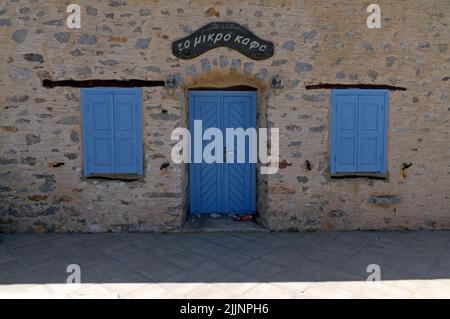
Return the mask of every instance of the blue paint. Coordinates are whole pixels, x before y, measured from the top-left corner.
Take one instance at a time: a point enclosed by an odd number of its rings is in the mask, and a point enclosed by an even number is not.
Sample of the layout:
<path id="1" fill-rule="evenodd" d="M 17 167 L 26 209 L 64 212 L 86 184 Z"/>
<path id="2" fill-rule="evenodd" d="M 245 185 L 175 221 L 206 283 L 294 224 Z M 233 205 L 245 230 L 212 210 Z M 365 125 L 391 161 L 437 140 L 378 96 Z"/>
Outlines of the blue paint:
<path id="1" fill-rule="evenodd" d="M 350 90 L 332 90 L 332 117 L 331 140 L 331 174 L 344 173 L 373 173 L 386 174 L 386 168 L 387 122 L 389 91 L 385 90 L 367 90 L 354 89 Z"/>
<path id="2" fill-rule="evenodd" d="M 247 137 L 244 162 L 238 164 L 236 148 L 228 153 L 228 163 L 195 163 L 202 156 L 191 151 L 192 161 L 190 168 L 190 213 L 218 213 L 222 214 L 235 213 L 241 214 L 248 213 L 254 213 L 256 209 L 256 164 L 249 161 L 250 157 Z M 211 127 L 219 128 L 223 133 L 223 146 L 226 147 L 226 128 L 236 128 L 240 127 L 244 129 L 256 127 L 256 93 L 245 91 L 189 91 L 190 121 L 191 133 L 195 120 L 202 120 L 202 130 L 191 135 L 193 145 L 200 140 L 205 130 Z M 211 141 L 203 141 L 203 147 Z M 231 156 L 234 161 L 230 163 Z"/>
<path id="3" fill-rule="evenodd" d="M 95 174 L 143 174 L 142 127 L 141 94 L 140 89 L 106 88 L 84 88 L 82 93 L 83 130 L 84 176 Z"/>

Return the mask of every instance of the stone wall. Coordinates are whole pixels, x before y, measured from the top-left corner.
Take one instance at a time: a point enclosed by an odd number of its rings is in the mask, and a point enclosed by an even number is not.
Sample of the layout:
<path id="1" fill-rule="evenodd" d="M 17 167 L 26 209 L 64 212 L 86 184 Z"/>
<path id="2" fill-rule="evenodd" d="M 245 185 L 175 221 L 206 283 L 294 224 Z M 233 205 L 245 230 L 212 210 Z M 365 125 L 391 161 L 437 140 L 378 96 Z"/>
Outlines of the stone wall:
<path id="1" fill-rule="evenodd" d="M 384 1 L 380 4 L 383 16 L 381 29 L 370 30 L 365 26 L 367 1 L 148 1 L 126 0 L 78 1 L 82 10 L 81 29 L 69 29 L 65 26 L 66 6 L 77 1 L 4 0 L 0 8 L 0 232 L 46 232 L 162 231 L 179 229 L 187 215 L 188 173 L 186 165 L 174 165 L 170 159 L 171 142 L 170 135 L 173 128 L 187 125 L 188 111 L 186 89 L 207 84 L 219 86 L 242 84 L 258 88 L 258 126 L 280 127 L 280 151 L 282 164 L 278 174 L 258 178 L 258 205 L 260 222 L 273 230 L 436 229 L 450 229 L 450 103 L 448 97 L 450 86 L 450 52 L 448 48 L 450 36 L 450 2 L 441 0 L 419 1 Z M 143 88 L 144 179 L 137 181 L 87 179 L 83 177 L 80 88 L 44 88 L 41 80 L 130 79 L 164 80 L 173 73 L 180 83 L 175 96 L 168 96 L 163 87 Z M 329 167 L 330 90 L 306 90 L 304 85 L 320 83 L 385 84 L 407 87 L 407 91 L 393 91 L 390 95 L 388 140 L 388 180 L 377 180 L 365 178 L 330 179 Z M 244 25 L 261 38 L 275 42 L 275 54 L 271 59 L 255 62 L 228 48 L 218 48 L 191 60 L 181 60 L 171 55 L 171 43 L 212 21 L 232 21 Z M 286 88 L 277 96 L 269 88 L 271 77 L 277 74 L 286 82 Z M 412 165 L 402 171 L 404 163 Z"/>

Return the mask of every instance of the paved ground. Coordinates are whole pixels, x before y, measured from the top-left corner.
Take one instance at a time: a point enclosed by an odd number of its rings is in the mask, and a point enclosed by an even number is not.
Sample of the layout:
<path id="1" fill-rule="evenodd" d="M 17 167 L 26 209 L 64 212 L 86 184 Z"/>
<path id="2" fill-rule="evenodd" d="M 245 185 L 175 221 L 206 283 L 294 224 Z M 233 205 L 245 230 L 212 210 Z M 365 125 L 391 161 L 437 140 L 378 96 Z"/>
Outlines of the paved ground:
<path id="1" fill-rule="evenodd" d="M 237 233 L 124 234 L 50 234 L 44 235 L 28 234 L 0 235 L 0 298 L 20 297 L 75 298 L 81 297 L 128 298 L 312 298 L 319 297 L 353 298 L 396 297 L 415 298 L 450 297 L 450 232 L 353 232 L 331 233 L 291 233 L 243 232 Z M 81 284 L 66 284 L 67 275 L 66 268 L 70 264 L 78 264 L 81 269 Z M 365 281 L 370 274 L 366 272 L 368 264 L 379 264 L 382 282 L 376 283 Z"/>

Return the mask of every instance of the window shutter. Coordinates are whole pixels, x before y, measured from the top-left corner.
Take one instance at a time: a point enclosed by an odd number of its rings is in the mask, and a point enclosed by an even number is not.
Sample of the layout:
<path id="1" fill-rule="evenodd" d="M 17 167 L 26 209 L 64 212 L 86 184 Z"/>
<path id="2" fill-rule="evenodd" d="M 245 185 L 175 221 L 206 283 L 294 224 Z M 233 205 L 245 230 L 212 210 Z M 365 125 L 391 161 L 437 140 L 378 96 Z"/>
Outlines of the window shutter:
<path id="1" fill-rule="evenodd" d="M 358 114 L 358 95 L 348 95 L 350 94 L 341 95 L 337 92 L 333 90 L 332 102 L 333 100 L 332 117 L 332 129 L 331 152 L 331 170 L 332 174 L 344 172 L 356 172 L 357 168 L 357 154 Z"/>
<path id="2" fill-rule="evenodd" d="M 88 175 L 94 173 L 109 173 L 113 171 L 114 164 L 113 160 L 114 148 L 114 140 L 113 105 L 113 96 L 110 94 L 98 94 L 94 92 L 86 92 L 83 96 L 83 134 L 85 154 L 85 174 Z"/>
<path id="3" fill-rule="evenodd" d="M 377 173 L 386 174 L 386 148 L 388 97 L 389 92 L 386 90 L 358 90 L 333 90 L 332 97 L 331 162 L 331 173 Z"/>
<path id="4" fill-rule="evenodd" d="M 128 174 L 143 174 L 142 147 L 141 98 L 139 89 L 97 89 L 91 88 L 82 90 L 83 106 L 83 127 L 84 159 L 84 173 L 88 176 L 94 174 L 113 174 L 117 173 Z"/>
<path id="5" fill-rule="evenodd" d="M 114 163 L 115 169 L 115 173 L 142 173 L 142 155 L 141 130 L 140 128 L 141 124 L 140 109 L 138 106 L 140 104 L 138 95 L 133 93 L 121 93 L 119 92 L 114 94 L 114 121 L 115 133 L 114 140 L 115 158 Z"/>
<path id="6" fill-rule="evenodd" d="M 374 92 L 359 96 L 359 113 L 358 136 L 358 163 L 357 172 L 374 172 L 385 173 L 385 151 L 386 113 L 386 106 L 387 94 L 386 90 L 381 92 Z"/>

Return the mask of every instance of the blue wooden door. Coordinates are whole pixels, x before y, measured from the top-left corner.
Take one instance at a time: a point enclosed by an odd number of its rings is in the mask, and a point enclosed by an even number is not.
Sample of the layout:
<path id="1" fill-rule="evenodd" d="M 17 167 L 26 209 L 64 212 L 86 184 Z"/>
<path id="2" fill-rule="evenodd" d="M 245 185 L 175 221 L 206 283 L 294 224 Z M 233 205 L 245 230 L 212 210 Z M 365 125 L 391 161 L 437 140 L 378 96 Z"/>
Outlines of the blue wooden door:
<path id="1" fill-rule="evenodd" d="M 234 142 L 227 143 L 226 128 L 245 130 L 256 127 L 256 92 L 238 91 L 191 91 L 189 95 L 190 115 L 190 123 L 192 144 L 190 171 L 190 207 L 191 213 L 213 213 L 226 214 L 233 213 L 242 214 L 255 212 L 256 180 L 256 163 L 251 160 L 249 144 L 250 137 L 243 136 L 233 135 Z M 212 127 L 220 129 L 222 133 L 223 154 L 221 153 L 222 162 L 206 163 L 198 149 L 194 149 L 195 140 L 199 141 L 206 130 Z M 201 131 L 194 131 L 195 121 L 201 121 L 202 125 Z M 211 141 L 202 141 L 202 150 Z M 238 144 L 238 139 L 243 137 L 246 143 Z M 239 145 L 244 145 L 244 149 L 238 150 Z M 238 151 L 242 151 L 240 159 Z M 227 148 L 227 144 L 232 146 Z"/>
<path id="2" fill-rule="evenodd" d="M 256 163 L 250 161 L 249 137 L 238 135 L 232 137 L 231 145 L 233 145 L 231 149 L 226 148 L 227 162 L 224 166 L 224 188 L 223 192 L 224 198 L 224 213 L 251 213 L 255 211 L 255 203 L 256 167 Z M 239 95 L 227 94 L 223 96 L 222 104 L 224 129 L 224 133 L 227 128 L 236 129 L 241 128 L 245 130 L 256 127 L 256 113 L 255 92 L 245 92 L 245 94 L 237 94 Z M 230 144 L 228 140 L 229 136 L 225 134 L 225 145 Z M 239 158 L 239 151 L 242 152 L 243 160 Z M 238 147 L 244 148 L 239 150 Z M 255 154 L 256 156 L 256 149 L 254 149 Z"/>
<path id="3" fill-rule="evenodd" d="M 190 203 L 192 212 L 211 213 L 220 212 L 222 208 L 223 165 L 219 164 L 210 164 L 203 161 L 202 152 L 208 141 L 203 141 L 202 137 L 205 131 L 209 128 L 222 128 L 222 121 L 220 109 L 221 100 L 220 96 L 211 94 L 190 93 L 190 118 L 191 136 L 192 140 L 191 145 L 190 184 Z M 200 130 L 195 131 L 194 126 L 195 121 L 201 121 L 202 126 Z M 201 141 L 202 147 L 194 149 L 194 144 L 196 139 Z"/>

